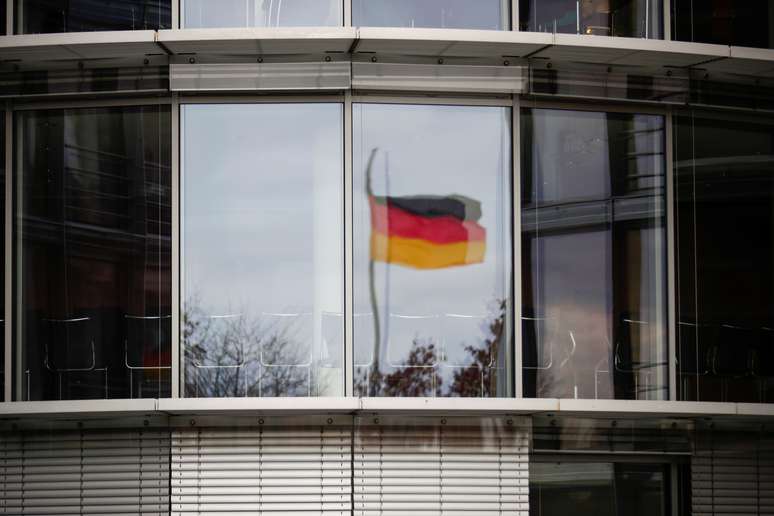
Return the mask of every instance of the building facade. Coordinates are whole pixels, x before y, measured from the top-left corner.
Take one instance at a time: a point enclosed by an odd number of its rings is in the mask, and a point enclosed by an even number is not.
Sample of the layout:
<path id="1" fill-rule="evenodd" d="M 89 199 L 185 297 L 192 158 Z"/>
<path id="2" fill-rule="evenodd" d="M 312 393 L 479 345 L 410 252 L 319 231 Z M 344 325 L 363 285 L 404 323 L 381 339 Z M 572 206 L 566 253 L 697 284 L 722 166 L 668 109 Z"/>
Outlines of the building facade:
<path id="1" fill-rule="evenodd" d="M 774 515 L 774 0 L 1 0 L 0 62 L 3 270 L 0 420 L 0 514 L 329 515 Z"/>

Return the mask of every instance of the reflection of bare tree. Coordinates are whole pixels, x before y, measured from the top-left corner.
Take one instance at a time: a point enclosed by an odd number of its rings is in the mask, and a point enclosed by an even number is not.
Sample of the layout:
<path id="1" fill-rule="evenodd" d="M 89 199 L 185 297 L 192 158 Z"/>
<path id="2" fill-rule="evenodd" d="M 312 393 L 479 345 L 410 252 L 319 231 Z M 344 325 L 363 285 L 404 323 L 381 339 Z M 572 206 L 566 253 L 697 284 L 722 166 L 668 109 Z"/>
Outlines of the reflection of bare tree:
<path id="1" fill-rule="evenodd" d="M 216 319 L 207 315 L 196 297 L 187 302 L 183 317 L 183 334 L 185 354 L 185 387 L 187 396 L 196 397 L 289 396 L 304 396 L 312 394 L 310 385 L 314 371 L 310 371 L 314 364 L 309 364 L 308 351 L 311 343 L 301 341 L 295 334 L 299 333 L 298 322 L 292 319 L 284 325 L 276 321 L 272 323 L 252 318 L 245 313 L 235 317 Z M 326 392 L 327 378 L 315 377 L 316 390 Z"/>
<path id="2" fill-rule="evenodd" d="M 498 310 L 496 315 L 488 324 L 488 337 L 484 339 L 480 346 L 469 345 L 464 348 L 472 362 L 467 366 L 454 372 L 452 382 L 449 388 L 448 396 L 471 397 L 492 397 L 497 396 L 497 363 L 500 350 L 505 334 L 506 306 L 505 299 L 497 302 Z"/>
<path id="3" fill-rule="evenodd" d="M 367 395 L 370 386 L 375 386 L 373 390 L 378 396 L 391 397 L 425 397 L 440 396 L 442 379 L 436 375 L 436 365 L 438 361 L 437 345 L 429 340 L 424 342 L 419 339 L 414 339 L 408 356 L 396 370 L 386 375 L 377 370 L 367 369 L 355 382 L 355 393 L 362 396 Z"/>
<path id="4" fill-rule="evenodd" d="M 374 390 L 378 396 L 395 397 L 457 396 L 462 397 L 492 397 L 498 395 L 497 374 L 499 357 L 505 336 L 505 326 L 507 306 L 505 300 L 499 300 L 495 302 L 496 310 L 484 329 L 487 336 L 481 340 L 479 345 L 469 345 L 464 348 L 469 357 L 468 365 L 454 371 L 452 381 L 446 392 L 441 391 L 443 380 L 439 374 L 439 354 L 436 344 L 430 340 L 414 339 L 408 357 L 401 362 L 403 365 L 388 374 L 365 367 L 356 372 L 355 387 L 355 395 L 368 396 L 370 385 L 377 386 Z"/>

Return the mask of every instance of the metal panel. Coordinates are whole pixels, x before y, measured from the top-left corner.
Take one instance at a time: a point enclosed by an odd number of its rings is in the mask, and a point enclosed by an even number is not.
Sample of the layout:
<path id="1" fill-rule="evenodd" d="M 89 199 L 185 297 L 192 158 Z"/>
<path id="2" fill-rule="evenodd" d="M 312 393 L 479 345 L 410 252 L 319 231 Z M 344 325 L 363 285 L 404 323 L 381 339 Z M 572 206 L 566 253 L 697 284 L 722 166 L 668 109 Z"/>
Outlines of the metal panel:
<path id="1" fill-rule="evenodd" d="M 288 515 L 314 514 L 343 516 L 351 511 L 351 427 L 322 426 L 316 427 L 260 427 L 236 429 L 186 429 L 172 432 L 172 480 L 171 485 L 172 515 L 209 515 L 245 512 L 267 515 L 281 514 Z"/>
<path id="2" fill-rule="evenodd" d="M 321 62 L 277 63 L 229 63 L 207 64 L 170 64 L 170 90 L 175 91 L 275 91 L 298 90 L 341 90 L 350 88 L 350 66 L 348 62 Z"/>
<path id="3" fill-rule="evenodd" d="M 526 83 L 525 68 L 518 66 L 482 66 L 380 63 L 366 63 L 358 62 L 352 64 L 352 87 L 356 89 L 369 90 L 424 91 L 494 93 L 521 93 L 525 91 Z"/>
<path id="4" fill-rule="evenodd" d="M 529 445 L 529 430 L 497 420 L 486 420 L 479 426 L 447 425 L 444 419 L 440 424 L 420 423 L 409 426 L 381 426 L 368 420 L 368 425 L 356 429 L 354 451 L 354 516 L 386 515 L 401 516 L 455 514 L 498 515 L 527 515 L 529 511 L 528 453 Z"/>
<path id="5" fill-rule="evenodd" d="M 0 38 L 0 54 L 3 60 L 45 61 L 112 58 L 125 57 L 138 57 L 162 53 L 155 41 L 155 30 L 136 30 L 132 31 L 114 31 L 75 33 L 18 35 Z"/>
<path id="6" fill-rule="evenodd" d="M 56 515 L 69 514 L 167 514 L 169 505 L 169 432 L 155 430 L 99 431 L 28 432 L 0 435 L 0 460 L 4 466 L 0 470 L 0 514 Z"/>
<path id="7" fill-rule="evenodd" d="M 301 28 L 244 28 L 165 30 L 158 31 L 158 42 L 175 54 L 224 54 L 232 56 L 238 55 L 307 54 L 321 54 L 329 52 L 347 52 L 357 37 L 356 29 L 347 27 Z"/>

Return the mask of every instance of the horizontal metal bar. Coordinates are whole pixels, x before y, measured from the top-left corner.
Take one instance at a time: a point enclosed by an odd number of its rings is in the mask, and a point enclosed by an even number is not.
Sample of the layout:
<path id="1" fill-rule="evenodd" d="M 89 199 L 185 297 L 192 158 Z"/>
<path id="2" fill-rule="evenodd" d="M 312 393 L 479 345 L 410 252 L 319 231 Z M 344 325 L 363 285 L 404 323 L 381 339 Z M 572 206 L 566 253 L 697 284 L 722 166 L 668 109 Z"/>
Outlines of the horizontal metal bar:
<path id="1" fill-rule="evenodd" d="M 742 416 L 764 418 L 774 417 L 774 404 L 762 404 L 629 400 L 523 399 L 501 398 L 377 398 L 332 397 L 302 398 L 212 398 L 44 401 L 0 403 L 0 419 L 34 416 L 87 416 L 118 414 L 146 414 L 150 415 L 267 413 L 288 414 L 388 414 L 435 415 L 439 414 L 462 415 L 496 414 L 505 415 L 553 414 L 571 416 L 608 417 L 685 417 L 690 418 Z"/>

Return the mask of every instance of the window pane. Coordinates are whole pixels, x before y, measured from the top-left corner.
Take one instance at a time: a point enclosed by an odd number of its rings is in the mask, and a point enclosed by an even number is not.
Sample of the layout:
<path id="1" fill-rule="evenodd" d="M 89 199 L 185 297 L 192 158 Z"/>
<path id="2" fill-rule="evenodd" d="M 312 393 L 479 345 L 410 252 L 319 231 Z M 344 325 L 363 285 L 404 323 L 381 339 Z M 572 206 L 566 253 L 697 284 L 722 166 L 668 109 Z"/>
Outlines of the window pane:
<path id="1" fill-rule="evenodd" d="M 343 394 L 343 175 L 342 104 L 187 105 L 183 109 L 183 247 L 185 392 L 188 397 L 263 396 L 327 396 Z"/>
<path id="2" fill-rule="evenodd" d="M 353 26 L 410 27 L 483 29 L 496 30 L 506 30 L 510 27 L 509 1 L 505 0 L 352 0 Z"/>
<path id="3" fill-rule="evenodd" d="M 774 0 L 746 0 L 742 1 L 712 0 L 703 0 L 699 2 L 690 0 L 672 0 L 673 39 L 683 41 L 766 48 L 774 48 Z"/>
<path id="4" fill-rule="evenodd" d="M 530 466 L 530 516 L 563 516 L 569 514 L 580 516 L 653 516 L 666 515 L 668 494 L 666 483 L 668 465 L 654 464 L 559 462 L 532 462 Z"/>
<path id="5" fill-rule="evenodd" d="M 497 107 L 357 104 L 353 107 L 354 139 L 354 226 L 355 394 L 377 396 L 447 396 L 502 397 L 511 395 L 510 290 L 511 245 L 510 234 L 510 109 Z"/>
<path id="6" fill-rule="evenodd" d="M 171 22 L 170 0 L 112 0 L 108 2 L 101 0 L 20 0 L 17 5 L 20 10 L 17 14 L 17 32 L 25 34 L 98 31 L 113 30 L 150 30 L 170 28 Z"/>
<path id="7" fill-rule="evenodd" d="M 663 38 L 662 21 L 662 0 L 520 0 L 520 30 L 537 32 L 581 34 L 659 39 Z"/>
<path id="8" fill-rule="evenodd" d="M 5 209 L 5 148 L 6 144 L 5 139 L 5 112 L 0 111 L 0 221 L 2 221 L 3 233 L 0 244 L 0 251 L 2 251 L 2 260 L 0 260 L 0 266 L 2 269 L 0 272 L 0 283 L 4 289 L 5 269 L 5 237 L 4 233 Z M 0 348 L 0 401 L 4 401 L 5 385 L 5 353 L 3 344 Z M 2 299 L 0 302 L 0 333 L 0 343 L 4 343 L 5 315 L 5 295 L 3 289 Z"/>
<path id="9" fill-rule="evenodd" d="M 774 221 L 774 176 L 771 171 L 774 160 L 774 124 L 769 117 L 698 113 L 675 117 L 675 179 L 678 300 L 678 366 L 680 398 L 686 400 L 744 402 L 774 402 Z"/>
<path id="10" fill-rule="evenodd" d="M 24 111 L 17 117 L 21 148 L 16 189 L 17 300 L 18 334 L 22 365 L 17 377 L 24 400 L 56 400 L 61 399 L 166 397 L 170 394 L 171 340 L 171 267 L 170 112 L 167 106 Z"/>
<path id="11" fill-rule="evenodd" d="M 664 399 L 667 395 L 664 197 L 664 119 L 659 116 L 539 109 L 527 109 L 522 112 L 522 330 L 525 396 L 550 398 L 637 399 Z"/>
<path id="12" fill-rule="evenodd" d="M 339 26 L 343 25 L 342 0 L 183 0 L 183 14 L 182 27 L 187 28 L 224 27 L 272 27 L 315 26 Z"/>

